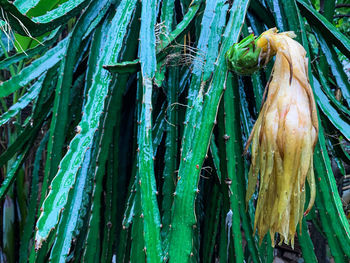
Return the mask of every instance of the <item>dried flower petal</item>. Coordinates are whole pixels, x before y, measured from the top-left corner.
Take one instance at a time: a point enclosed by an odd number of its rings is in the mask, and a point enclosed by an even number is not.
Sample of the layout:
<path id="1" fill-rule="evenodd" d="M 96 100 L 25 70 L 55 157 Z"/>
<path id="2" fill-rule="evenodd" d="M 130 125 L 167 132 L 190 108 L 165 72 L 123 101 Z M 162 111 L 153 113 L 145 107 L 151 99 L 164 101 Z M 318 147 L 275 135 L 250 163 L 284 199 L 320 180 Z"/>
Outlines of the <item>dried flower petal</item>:
<path id="1" fill-rule="evenodd" d="M 315 186 L 313 170 L 313 151 L 317 140 L 318 126 L 315 104 L 311 87 L 308 80 L 308 62 L 304 48 L 292 38 L 295 34 L 291 32 L 277 33 L 277 29 L 270 29 L 257 38 L 254 43 L 260 51 L 259 60 L 267 62 L 275 54 L 276 58 L 266 100 L 251 133 L 247 147 L 252 144 L 252 160 L 249 174 L 246 201 L 250 199 L 255 190 L 255 186 L 260 172 L 259 185 L 259 193 L 256 210 L 254 225 L 257 229 L 261 240 L 270 230 L 271 239 L 274 246 L 274 234 L 279 233 L 283 242 L 293 244 L 297 225 L 303 217 L 305 200 L 305 180 L 308 180 L 310 187 L 310 201 L 306 213 L 311 209 L 315 198 Z"/>

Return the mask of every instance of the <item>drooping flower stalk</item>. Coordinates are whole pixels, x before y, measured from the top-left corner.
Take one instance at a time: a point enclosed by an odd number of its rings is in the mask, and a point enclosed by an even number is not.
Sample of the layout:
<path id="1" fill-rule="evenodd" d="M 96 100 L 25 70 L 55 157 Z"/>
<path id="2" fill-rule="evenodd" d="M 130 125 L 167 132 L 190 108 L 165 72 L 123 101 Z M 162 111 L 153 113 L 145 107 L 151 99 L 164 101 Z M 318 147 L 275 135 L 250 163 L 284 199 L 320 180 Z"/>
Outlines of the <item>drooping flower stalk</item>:
<path id="1" fill-rule="evenodd" d="M 310 200 L 305 213 L 309 211 L 313 205 L 315 197 L 315 186 L 313 166 L 313 151 L 317 141 L 318 125 L 315 103 L 312 90 L 308 79 L 308 62 L 304 48 L 296 41 L 292 39 L 294 32 L 278 33 L 275 28 L 264 32 L 257 40 L 252 36 L 233 46 L 227 55 L 230 68 L 240 74 L 249 74 L 268 62 L 272 56 L 276 55 L 275 63 L 273 68 L 271 81 L 268 86 L 268 91 L 266 99 L 248 140 L 247 147 L 251 144 L 252 159 L 249 174 L 246 201 L 248 202 L 255 190 L 259 173 L 259 192 L 256 209 L 254 227 L 258 229 L 260 240 L 270 231 L 273 246 L 275 233 L 279 233 L 281 240 L 288 244 L 290 240 L 293 246 L 297 224 L 301 222 L 304 213 L 305 197 L 305 182 L 307 178 L 310 188 Z M 245 71 L 244 63 L 247 63 L 247 70 Z M 247 60 L 243 57 L 248 54 Z"/>

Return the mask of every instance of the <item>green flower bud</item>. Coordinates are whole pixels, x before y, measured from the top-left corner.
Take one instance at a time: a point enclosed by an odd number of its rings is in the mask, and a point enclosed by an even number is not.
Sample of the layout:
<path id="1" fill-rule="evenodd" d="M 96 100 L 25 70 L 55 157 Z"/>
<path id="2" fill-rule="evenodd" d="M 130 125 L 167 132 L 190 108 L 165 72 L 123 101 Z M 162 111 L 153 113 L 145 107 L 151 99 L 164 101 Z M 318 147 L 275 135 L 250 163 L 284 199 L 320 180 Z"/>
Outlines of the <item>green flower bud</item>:
<path id="1" fill-rule="evenodd" d="M 226 58 L 229 70 L 233 71 L 241 75 L 250 75 L 259 69 L 260 65 L 259 56 L 262 48 L 258 48 L 256 44 L 256 40 L 254 35 L 249 35 L 240 42 L 235 44 L 228 50 L 226 54 Z"/>

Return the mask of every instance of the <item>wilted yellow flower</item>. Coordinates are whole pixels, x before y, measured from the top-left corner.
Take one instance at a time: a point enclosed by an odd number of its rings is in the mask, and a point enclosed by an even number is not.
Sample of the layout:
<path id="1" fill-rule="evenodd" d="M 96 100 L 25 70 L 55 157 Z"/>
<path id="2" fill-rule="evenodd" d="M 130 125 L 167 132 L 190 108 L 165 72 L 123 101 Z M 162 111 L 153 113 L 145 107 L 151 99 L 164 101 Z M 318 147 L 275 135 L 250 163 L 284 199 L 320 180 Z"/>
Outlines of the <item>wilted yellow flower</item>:
<path id="1" fill-rule="evenodd" d="M 250 168 L 246 201 L 248 202 L 255 190 L 259 173 L 260 173 L 259 186 L 259 192 L 255 216 L 254 228 L 258 230 L 260 240 L 270 231 L 271 239 L 274 246 L 274 233 L 279 233 L 282 241 L 293 244 L 297 225 L 302 219 L 304 213 L 305 195 L 305 181 L 307 177 L 310 187 L 310 200 L 306 213 L 310 210 L 313 205 L 315 197 L 315 185 L 313 167 L 313 151 L 317 140 L 318 130 L 318 124 L 314 96 L 308 78 L 308 62 L 304 48 L 296 41 L 292 39 L 294 32 L 277 33 L 277 29 L 270 29 L 262 34 L 256 41 L 257 47 L 261 49 L 259 60 L 268 61 L 272 55 L 277 54 L 272 74 L 272 79 L 269 84 L 267 97 L 249 138 L 247 147 L 251 144 L 252 159 Z"/>

